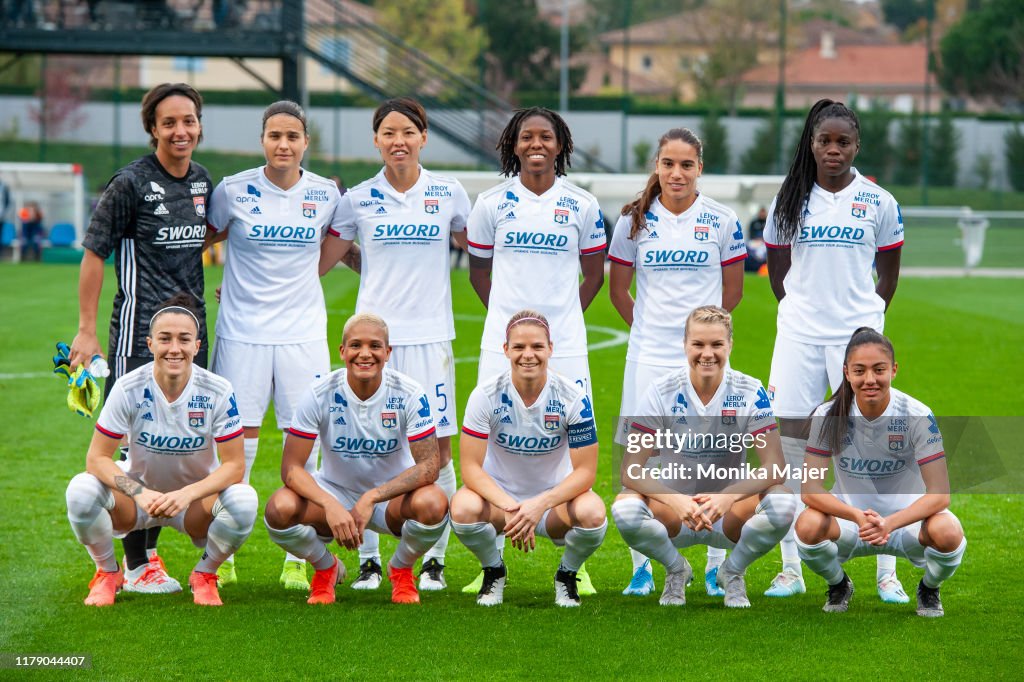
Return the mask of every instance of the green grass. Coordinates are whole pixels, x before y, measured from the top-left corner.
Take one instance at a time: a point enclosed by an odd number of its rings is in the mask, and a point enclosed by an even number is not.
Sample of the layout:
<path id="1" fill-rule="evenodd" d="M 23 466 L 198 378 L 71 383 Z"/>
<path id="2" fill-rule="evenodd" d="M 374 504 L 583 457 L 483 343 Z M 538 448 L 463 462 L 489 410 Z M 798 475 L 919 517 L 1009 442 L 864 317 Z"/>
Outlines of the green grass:
<path id="1" fill-rule="evenodd" d="M 885 677 L 991 678 L 1012 676 L 1022 665 L 1020 610 L 1024 594 L 1015 572 L 1024 560 L 1021 497 L 1015 494 L 955 495 L 952 508 L 963 521 L 970 542 L 963 566 L 942 592 L 948 616 L 936 621 L 916 618 L 912 606 L 883 606 L 874 594 L 874 561 L 864 558 L 848 565 L 858 589 L 850 614 L 830 617 L 822 613 L 824 582 L 806 571 L 809 594 L 776 602 L 759 596 L 781 562 L 777 549 L 749 569 L 751 611 L 729 612 L 694 584 L 684 609 L 660 609 L 655 600 L 621 597 L 631 569 L 625 546 L 614 527 L 588 566 L 599 593 L 573 612 L 554 608 L 551 581 L 559 553 L 544 541 L 534 556 L 509 552 L 510 581 L 504 606 L 486 611 L 457 590 L 479 570 L 470 554 L 454 538 L 448 553 L 448 592 L 425 595 L 419 608 L 400 608 L 389 604 L 387 586 L 370 595 L 340 588 L 338 605 L 307 608 L 303 595 L 285 592 L 277 583 L 282 556 L 260 523 L 238 557 L 239 584 L 222 589 L 223 609 L 199 609 L 187 595 L 153 596 L 121 595 L 113 609 L 90 609 L 81 605 L 93 567 L 68 527 L 63 494 L 68 480 L 83 467 L 92 424 L 63 408 L 64 392 L 56 379 L 45 376 L 55 340 L 69 340 L 75 330 L 77 269 L 72 266 L 0 265 L 0 303 L 5 314 L 0 344 L 0 394 L 10 434 L 0 449 L 6 472 L 0 480 L 0 570 L 6 581 L 0 603 L 0 653 L 91 653 L 93 671 L 76 673 L 76 679 L 557 678 L 561 679 L 702 677 L 803 679 Z M 904 278 L 887 319 L 900 364 L 897 385 L 944 415 L 1016 415 L 1024 415 L 1024 375 L 1018 355 L 1024 344 L 1024 282 L 1017 280 L 928 280 Z M 736 314 L 735 367 L 766 380 L 770 363 L 776 307 L 764 278 L 747 278 L 745 299 Z M 617 413 L 625 348 L 619 346 L 591 352 L 595 405 L 603 439 L 596 491 L 609 503 L 614 495 L 609 431 Z M 458 335 L 456 345 L 459 415 L 474 383 L 483 311 L 462 271 L 453 274 Z M 269 414 L 252 480 L 263 502 L 277 486 L 281 439 Z M 325 279 L 332 345 L 337 343 L 343 318 L 353 309 L 358 280 L 338 270 Z M 173 575 L 184 581 L 198 554 L 183 536 L 165 530 L 160 547 Z M 603 291 L 587 314 L 588 324 L 624 330 Z M 899 573 L 911 593 L 921 573 L 902 560 Z M 108 320 L 113 276 L 109 271 L 99 318 Z M 701 547 L 685 552 L 698 570 L 705 564 Z M 1006 453 L 1004 463 L 1020 470 L 1018 449 Z M 65 680 L 67 672 L 37 672 L 33 677 Z M 209 291 L 220 281 L 220 269 L 208 269 Z M 353 573 L 356 557 L 335 547 Z M 591 343 L 608 337 L 591 332 Z"/>

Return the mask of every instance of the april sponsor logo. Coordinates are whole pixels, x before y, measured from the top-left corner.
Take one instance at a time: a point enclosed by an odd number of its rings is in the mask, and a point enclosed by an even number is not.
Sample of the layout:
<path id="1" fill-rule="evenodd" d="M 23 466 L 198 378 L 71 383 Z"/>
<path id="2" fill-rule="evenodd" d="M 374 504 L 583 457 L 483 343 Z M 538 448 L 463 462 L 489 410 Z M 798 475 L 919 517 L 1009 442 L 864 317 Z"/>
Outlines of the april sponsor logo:
<path id="1" fill-rule="evenodd" d="M 676 397 L 675 403 L 671 409 L 671 414 L 684 413 L 688 407 L 688 404 L 684 394 L 679 392 Z"/>
<path id="2" fill-rule="evenodd" d="M 188 410 L 213 410 L 214 406 L 212 402 L 212 397 L 207 395 L 193 395 L 188 403 Z"/>
<path id="3" fill-rule="evenodd" d="M 563 252 L 568 250 L 568 236 L 541 232 L 508 231 L 504 237 L 504 246 L 517 250 L 547 252 Z"/>
<path id="4" fill-rule="evenodd" d="M 440 225 L 422 224 L 379 224 L 374 228 L 373 237 L 374 241 L 426 242 L 438 241 L 442 238 Z"/>
<path id="5" fill-rule="evenodd" d="M 864 203 L 877 206 L 880 205 L 880 194 L 866 191 L 860 191 L 854 196 L 853 202 L 858 203 Z"/>
<path id="6" fill-rule="evenodd" d="M 144 199 L 148 202 L 157 201 L 163 201 L 165 193 L 165 191 L 160 185 L 155 182 L 150 182 L 150 192 L 144 195 Z"/>
<path id="7" fill-rule="evenodd" d="M 452 193 L 447 185 L 428 185 L 424 192 L 424 196 L 427 197 L 448 198 L 452 196 Z"/>
<path id="8" fill-rule="evenodd" d="M 206 441 L 205 436 L 180 436 L 174 435 L 170 436 L 154 434 L 143 430 L 135 441 L 140 445 L 154 451 L 166 454 L 188 455 L 204 448 Z"/>
<path id="9" fill-rule="evenodd" d="M 496 439 L 496 443 L 510 451 L 520 454 L 545 454 L 557 448 L 562 443 L 562 435 L 557 435 L 548 437 L 528 436 L 499 432 Z"/>
<path id="10" fill-rule="evenodd" d="M 253 185 L 248 183 L 247 188 L 247 194 L 258 198 L 262 196 L 260 190 Z"/>
<path id="11" fill-rule="evenodd" d="M 800 228 L 799 242 L 808 243 L 850 245 L 862 245 L 865 234 L 864 228 L 854 228 L 849 226 L 831 225 L 806 225 Z"/>
<path id="12" fill-rule="evenodd" d="M 266 225 L 258 224 L 250 226 L 246 239 L 252 241 L 260 242 L 266 245 L 299 247 L 319 242 L 319 231 L 313 226 Z"/>
<path id="13" fill-rule="evenodd" d="M 701 250 L 649 250 L 644 253 L 643 265 L 648 267 L 669 266 L 685 266 L 698 267 L 705 266 L 709 259 L 709 253 Z"/>
<path id="14" fill-rule="evenodd" d="M 175 249 L 202 245 L 206 230 L 206 224 L 184 225 L 158 228 L 155 243 L 167 249 Z"/>
<path id="15" fill-rule="evenodd" d="M 837 464 L 841 470 L 854 475 L 869 476 L 889 476 L 903 471 L 907 465 L 903 459 L 884 459 L 862 458 L 846 456 L 840 456 Z"/>
<path id="16" fill-rule="evenodd" d="M 499 407 L 493 409 L 493 414 L 497 415 L 502 413 L 507 412 L 513 407 L 513 403 L 509 396 L 505 393 L 502 393 L 500 397 L 500 403 Z"/>
<path id="17" fill-rule="evenodd" d="M 385 198 L 382 192 L 381 192 L 375 188 L 371 188 L 370 193 L 370 199 L 358 201 L 360 207 L 376 206 L 382 205 Z"/>
<path id="18" fill-rule="evenodd" d="M 196 182 L 192 182 L 190 185 L 190 192 L 193 196 L 198 195 L 204 195 L 208 193 L 208 183 L 205 181 L 200 181 Z"/>

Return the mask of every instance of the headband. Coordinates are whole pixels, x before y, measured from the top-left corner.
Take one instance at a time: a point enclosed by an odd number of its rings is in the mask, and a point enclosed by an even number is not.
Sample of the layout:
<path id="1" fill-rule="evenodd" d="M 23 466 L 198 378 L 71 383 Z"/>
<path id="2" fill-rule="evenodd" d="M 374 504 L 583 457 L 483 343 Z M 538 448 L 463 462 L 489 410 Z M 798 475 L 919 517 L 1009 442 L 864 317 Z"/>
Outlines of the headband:
<path id="1" fill-rule="evenodd" d="M 381 115 L 380 120 L 382 121 L 385 116 L 389 113 L 396 112 L 405 116 L 411 120 L 417 128 L 424 132 L 427 128 L 426 122 L 412 107 L 400 102 L 389 102 L 383 104 L 379 111 Z"/>
<path id="2" fill-rule="evenodd" d="M 524 322 L 533 322 L 538 324 L 543 327 L 547 332 L 550 337 L 550 328 L 547 322 L 537 317 L 522 317 L 509 324 L 506 330 L 506 342 L 513 327 Z"/>
<path id="3" fill-rule="evenodd" d="M 165 313 L 173 313 L 186 314 L 193 319 L 197 329 L 197 333 L 200 329 L 200 324 L 195 314 L 185 307 L 173 305 L 165 307 L 159 310 L 151 317 L 150 326 L 151 331 L 156 318 Z"/>

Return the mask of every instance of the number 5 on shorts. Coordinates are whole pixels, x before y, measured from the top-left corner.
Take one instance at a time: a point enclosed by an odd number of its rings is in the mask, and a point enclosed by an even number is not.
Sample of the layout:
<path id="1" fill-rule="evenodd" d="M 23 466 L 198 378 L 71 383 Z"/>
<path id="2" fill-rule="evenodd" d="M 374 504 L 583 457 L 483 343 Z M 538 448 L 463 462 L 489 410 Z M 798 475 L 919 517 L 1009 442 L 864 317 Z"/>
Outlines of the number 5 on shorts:
<path id="1" fill-rule="evenodd" d="M 435 393 L 438 397 L 442 399 L 442 404 L 439 409 L 439 412 L 445 412 L 447 409 L 447 395 L 440 390 L 444 385 L 444 383 L 438 383 L 435 387 Z"/>

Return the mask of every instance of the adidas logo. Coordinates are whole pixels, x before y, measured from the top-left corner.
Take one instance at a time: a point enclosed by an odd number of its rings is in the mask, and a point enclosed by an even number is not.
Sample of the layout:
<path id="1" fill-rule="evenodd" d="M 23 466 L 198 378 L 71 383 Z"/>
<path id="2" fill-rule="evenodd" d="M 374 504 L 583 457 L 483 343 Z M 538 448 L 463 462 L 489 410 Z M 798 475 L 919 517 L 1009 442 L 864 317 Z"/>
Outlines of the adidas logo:
<path id="1" fill-rule="evenodd" d="M 154 214 L 159 215 L 168 215 L 169 213 L 168 209 L 161 202 L 154 211 Z"/>
<path id="2" fill-rule="evenodd" d="M 446 416 L 442 416 L 441 420 L 438 422 L 438 426 L 445 427 L 445 426 L 449 426 L 449 421 L 448 421 Z"/>
<path id="3" fill-rule="evenodd" d="M 514 211 L 509 211 L 504 217 L 505 220 L 514 220 L 516 217 L 514 213 Z"/>
<path id="4" fill-rule="evenodd" d="M 659 237 L 656 231 L 657 230 L 650 232 L 649 238 L 654 239 L 658 238 Z"/>
<path id="5" fill-rule="evenodd" d="M 344 418 L 343 416 L 339 416 L 334 422 L 334 424 L 339 425 L 346 425 L 347 423 Z"/>
<path id="6" fill-rule="evenodd" d="M 386 210 L 383 206 L 381 206 L 375 211 L 376 215 L 386 215 L 387 211 Z"/>
<path id="7" fill-rule="evenodd" d="M 261 212 L 259 206 L 254 206 L 250 211 L 251 214 L 256 215 L 261 215 Z"/>
<path id="8" fill-rule="evenodd" d="M 512 421 L 509 415 L 505 415 L 500 421 L 500 423 L 510 424 L 513 422 Z"/>
<path id="9" fill-rule="evenodd" d="M 143 420 L 148 421 L 154 421 L 154 419 L 151 413 L 147 411 L 142 417 Z"/>

